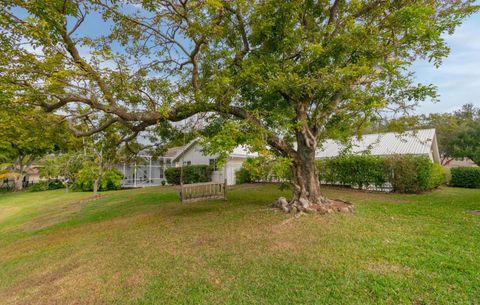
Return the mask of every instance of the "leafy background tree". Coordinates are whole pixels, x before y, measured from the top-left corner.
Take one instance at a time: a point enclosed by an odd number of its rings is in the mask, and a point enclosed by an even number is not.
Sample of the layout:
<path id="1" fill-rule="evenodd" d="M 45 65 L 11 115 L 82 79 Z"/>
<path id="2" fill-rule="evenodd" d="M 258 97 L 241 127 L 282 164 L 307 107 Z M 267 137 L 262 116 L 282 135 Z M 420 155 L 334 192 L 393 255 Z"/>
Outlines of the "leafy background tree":
<path id="1" fill-rule="evenodd" d="M 416 59 L 427 59 L 438 66 L 449 51 L 441 35 L 453 32 L 463 19 L 477 10 L 473 0 L 417 1 L 356 1 L 332 0 L 314 1 L 240 0 L 235 2 L 218 0 L 202 1 L 159 0 L 155 1 L 50 1 L 47 6 L 43 1 L 31 0 L 5 4 L 0 13 L 0 25 L 3 29 L 1 51 L 9 60 L 2 60 L 2 81 L 16 87 L 16 96 L 50 110 L 60 109 L 67 113 L 80 106 L 103 115 L 98 125 L 77 135 L 90 135 L 114 126 L 124 126 L 126 135 L 133 136 L 150 127 L 179 121 L 199 115 L 212 114 L 215 118 L 230 122 L 231 141 L 211 141 L 224 151 L 231 150 L 241 140 L 254 148 L 267 147 L 275 154 L 291 160 L 294 194 L 288 210 L 299 211 L 311 209 L 328 210 L 330 202 L 321 195 L 315 161 L 315 151 L 327 137 L 345 139 L 352 129 L 361 129 L 370 118 L 387 109 L 411 110 L 420 101 L 436 96 L 434 87 L 415 83 L 409 67 Z M 100 15 L 107 29 L 95 36 L 81 31 L 82 25 L 90 21 Z M 25 41 L 39 49 L 34 53 L 23 46 Z"/>
<path id="2" fill-rule="evenodd" d="M 426 115 L 418 115 L 404 116 L 394 119 L 387 119 L 379 122 L 375 122 L 368 128 L 364 130 L 367 132 L 401 131 L 407 129 L 430 128 L 435 128 L 436 132 L 439 149 L 442 159 L 442 164 L 445 165 L 454 159 L 469 158 L 478 165 L 480 161 L 476 155 L 480 149 L 480 139 L 477 135 L 480 128 L 480 109 L 471 104 L 465 104 L 458 110 L 447 113 L 433 113 Z"/>
<path id="3" fill-rule="evenodd" d="M 50 153 L 66 151 L 72 140 L 72 135 L 62 117 L 57 115 L 44 113 L 45 111 L 36 107 L 23 104 L 11 101 L 9 104 L 0 104 L 0 150 L 2 151 L 3 159 L 10 164 L 9 169 L 15 180 L 14 185 L 14 189 L 18 191 L 23 189 L 23 180 L 27 171 L 34 163 L 39 161 L 44 156 Z"/>
<path id="4" fill-rule="evenodd" d="M 450 140 L 447 147 L 447 154 L 453 158 L 468 158 L 472 160 L 475 164 L 480 165 L 480 121 L 477 120 L 476 124 L 474 124 L 459 132 L 454 138 Z"/>

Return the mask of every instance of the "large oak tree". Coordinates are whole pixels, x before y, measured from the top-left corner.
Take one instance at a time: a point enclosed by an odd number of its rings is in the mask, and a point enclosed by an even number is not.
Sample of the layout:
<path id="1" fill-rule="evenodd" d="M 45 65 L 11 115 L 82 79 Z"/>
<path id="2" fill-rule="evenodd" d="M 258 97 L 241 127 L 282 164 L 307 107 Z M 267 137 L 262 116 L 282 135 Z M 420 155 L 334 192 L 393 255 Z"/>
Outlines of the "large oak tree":
<path id="1" fill-rule="evenodd" d="M 73 120 L 86 111 L 104 112 L 101 124 L 89 130 L 76 130 L 77 135 L 89 135 L 119 123 L 132 131 L 128 138 L 152 126 L 161 126 L 201 114 L 217 115 L 253 143 L 261 143 L 277 154 L 291 160 L 295 190 L 289 209 L 308 210 L 313 204 L 328 209 L 328 201 L 321 194 L 315 163 L 315 152 L 326 137 L 338 137 L 360 126 L 385 109 L 409 110 L 419 101 L 435 95 L 434 87 L 414 83 L 410 67 L 416 59 L 427 59 L 437 66 L 449 52 L 442 35 L 453 32 L 465 17 L 477 11 L 472 0 L 311 0 L 288 1 L 268 0 L 207 0 L 201 1 L 179 0 L 111 1 L 53 0 L 48 2 L 33 0 L 4 1 L 0 15 L 2 63 L 2 80 L 16 86 L 18 97 L 52 111 L 60 109 Z"/>

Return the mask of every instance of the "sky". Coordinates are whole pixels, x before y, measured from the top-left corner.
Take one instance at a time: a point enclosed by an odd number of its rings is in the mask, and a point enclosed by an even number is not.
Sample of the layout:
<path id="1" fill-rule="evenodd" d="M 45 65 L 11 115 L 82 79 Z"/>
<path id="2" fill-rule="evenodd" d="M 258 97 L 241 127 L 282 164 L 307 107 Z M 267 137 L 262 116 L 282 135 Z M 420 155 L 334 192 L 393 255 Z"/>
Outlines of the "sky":
<path id="1" fill-rule="evenodd" d="M 442 65 L 437 69 L 431 63 L 425 62 L 417 62 L 412 66 L 416 74 L 416 79 L 419 83 L 428 84 L 432 84 L 436 86 L 439 94 L 439 101 L 435 103 L 428 101 L 423 102 L 416 112 L 421 113 L 444 112 L 450 112 L 458 109 L 464 104 L 471 103 L 480 108 L 480 14 L 477 14 L 467 19 L 451 36 L 445 36 L 445 39 L 451 50 L 450 55 L 444 59 Z"/>

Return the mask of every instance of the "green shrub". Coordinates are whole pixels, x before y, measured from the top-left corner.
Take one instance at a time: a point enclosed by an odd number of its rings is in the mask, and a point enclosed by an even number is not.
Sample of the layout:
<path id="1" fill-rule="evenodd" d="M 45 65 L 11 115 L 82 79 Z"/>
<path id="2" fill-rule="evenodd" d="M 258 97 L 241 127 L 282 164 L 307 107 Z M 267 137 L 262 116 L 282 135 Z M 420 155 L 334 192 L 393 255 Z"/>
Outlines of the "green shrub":
<path id="1" fill-rule="evenodd" d="M 291 159 L 280 157 L 281 158 L 276 158 L 269 156 L 259 156 L 261 157 L 247 158 L 242 165 L 242 169 L 238 172 L 236 177 L 240 183 L 257 182 L 277 182 L 281 181 L 286 182 L 291 181 L 292 177 L 291 166 Z"/>
<path id="2" fill-rule="evenodd" d="M 445 176 L 445 180 L 446 184 L 450 184 L 451 178 L 451 169 L 447 167 L 442 167 L 444 168 Z"/>
<path id="3" fill-rule="evenodd" d="M 236 171 L 235 176 L 236 174 L 236 184 L 241 184 L 253 182 L 252 181 L 250 174 L 250 172 L 245 168 L 243 167 L 239 169 L 241 170 Z"/>
<path id="4" fill-rule="evenodd" d="M 450 185 L 458 187 L 473 188 L 480 188 L 480 167 L 456 167 L 451 169 L 451 178 Z"/>
<path id="5" fill-rule="evenodd" d="M 98 167 L 89 165 L 84 167 L 76 174 L 75 181 L 72 186 L 73 190 L 84 191 L 93 191 L 94 178 L 98 175 Z M 98 191 L 116 190 L 121 188 L 121 183 L 123 175 L 117 169 L 112 169 L 104 172 L 98 184 Z"/>
<path id="6" fill-rule="evenodd" d="M 318 161 L 317 165 L 319 170 L 319 174 L 320 180 L 329 183 L 336 183 L 353 186 L 361 188 L 370 185 L 381 186 L 386 182 L 387 170 L 385 159 L 381 157 L 366 155 L 346 155 L 325 159 Z"/>
<path id="7" fill-rule="evenodd" d="M 388 157 L 387 164 L 388 162 L 390 176 L 389 181 L 392 185 L 394 191 L 402 193 L 418 193 L 430 189 L 430 180 L 433 164 L 429 158 L 425 156 L 401 155 Z"/>
<path id="8" fill-rule="evenodd" d="M 207 182 L 211 181 L 212 168 L 207 165 L 188 165 L 183 167 L 183 183 L 186 184 L 198 183 L 203 182 Z M 165 178 L 169 184 L 178 185 L 180 184 L 181 177 L 181 173 L 182 167 L 172 167 L 165 170 Z"/>
<path id="9" fill-rule="evenodd" d="M 435 163 L 434 163 L 431 168 L 431 175 L 429 188 L 431 189 L 439 187 L 441 185 L 445 184 L 447 181 L 446 173 L 445 169 L 442 165 Z"/>
<path id="10" fill-rule="evenodd" d="M 65 186 L 63 182 L 59 180 L 50 181 L 50 182 L 43 180 L 31 185 L 28 189 L 28 191 L 33 192 L 37 192 L 49 190 L 53 190 L 58 189 L 65 188 Z"/>
<path id="11" fill-rule="evenodd" d="M 48 189 L 47 181 L 40 181 L 28 187 L 28 191 L 33 192 L 37 192 L 49 190 Z"/>
<path id="12" fill-rule="evenodd" d="M 121 188 L 121 186 L 123 175 L 121 172 L 115 169 L 111 169 L 113 170 L 106 171 L 103 175 L 99 185 L 99 190 L 103 191 L 110 190 L 117 190 Z"/>
<path id="13" fill-rule="evenodd" d="M 345 155 L 327 159 L 319 160 L 317 164 L 319 171 L 319 177 L 322 182 L 356 187 L 361 188 L 368 186 L 373 186 L 380 187 L 388 183 L 390 183 L 394 191 L 402 193 L 416 193 L 437 187 L 445 182 L 445 173 L 441 165 L 432 163 L 428 157 L 424 156 L 413 156 L 409 155 L 382 157 L 378 156 L 362 155 Z"/>

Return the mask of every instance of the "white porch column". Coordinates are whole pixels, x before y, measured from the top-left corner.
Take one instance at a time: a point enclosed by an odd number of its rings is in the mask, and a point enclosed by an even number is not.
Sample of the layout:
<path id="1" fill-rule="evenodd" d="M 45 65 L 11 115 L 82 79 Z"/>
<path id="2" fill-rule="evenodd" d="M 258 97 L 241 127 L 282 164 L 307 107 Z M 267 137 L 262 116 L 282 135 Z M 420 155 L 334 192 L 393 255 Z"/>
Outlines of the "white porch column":
<path id="1" fill-rule="evenodd" d="M 125 185 L 126 182 L 125 177 L 126 179 L 125 173 L 126 175 L 126 165 L 124 161 L 123 163 L 123 174 L 122 181 L 122 185 Z"/>
<path id="2" fill-rule="evenodd" d="M 137 185 L 137 165 L 135 161 L 134 166 L 134 187 L 138 186 Z"/>
<path id="3" fill-rule="evenodd" d="M 152 181 L 152 157 L 150 157 L 149 160 L 149 183 L 152 184 L 153 184 Z"/>

